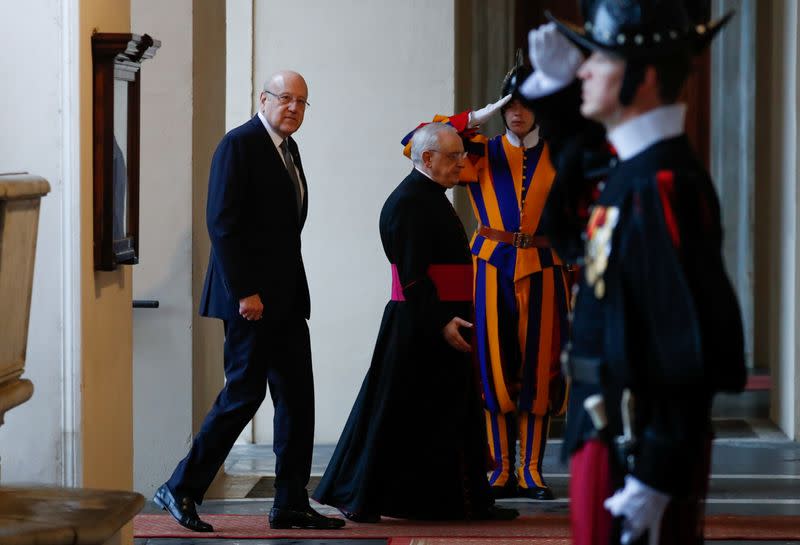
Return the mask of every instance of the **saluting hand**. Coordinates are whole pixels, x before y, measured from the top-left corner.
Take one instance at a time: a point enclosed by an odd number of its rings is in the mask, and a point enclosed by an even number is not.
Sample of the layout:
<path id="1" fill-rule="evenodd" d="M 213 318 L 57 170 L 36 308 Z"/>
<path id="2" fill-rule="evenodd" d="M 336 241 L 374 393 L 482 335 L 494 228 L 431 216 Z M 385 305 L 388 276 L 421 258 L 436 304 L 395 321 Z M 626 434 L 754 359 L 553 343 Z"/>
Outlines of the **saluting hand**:
<path id="1" fill-rule="evenodd" d="M 520 87 L 520 91 L 527 99 L 534 99 L 549 95 L 569 85 L 576 77 L 577 70 L 584 61 L 583 53 L 559 31 L 554 23 L 548 23 L 530 31 L 528 38 L 529 48 L 529 56 L 534 72 Z"/>
<path id="2" fill-rule="evenodd" d="M 443 336 L 447 343 L 455 349 L 462 352 L 471 352 L 471 345 L 460 335 L 459 327 L 472 328 L 472 324 L 458 317 L 454 317 L 443 329 L 442 332 Z"/>
<path id="3" fill-rule="evenodd" d="M 508 94 L 496 102 L 488 104 L 484 107 L 470 112 L 469 115 L 468 127 L 471 128 L 477 127 L 483 124 L 490 119 L 505 105 L 512 99 L 512 95 Z"/>
<path id="4" fill-rule="evenodd" d="M 255 294 L 239 300 L 239 314 L 247 320 L 259 320 L 262 318 L 263 310 L 263 305 L 259 295 Z"/>

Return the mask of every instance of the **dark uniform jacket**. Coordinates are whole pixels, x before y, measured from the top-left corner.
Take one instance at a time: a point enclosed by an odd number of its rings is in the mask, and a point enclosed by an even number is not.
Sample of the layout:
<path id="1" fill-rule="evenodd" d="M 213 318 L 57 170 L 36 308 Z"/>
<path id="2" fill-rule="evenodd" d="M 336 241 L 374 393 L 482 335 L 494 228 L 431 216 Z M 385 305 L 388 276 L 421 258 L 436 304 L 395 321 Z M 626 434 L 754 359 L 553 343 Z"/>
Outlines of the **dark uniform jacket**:
<path id="1" fill-rule="evenodd" d="M 638 442 L 635 452 L 633 474 L 643 482 L 673 495 L 686 494 L 690 485 L 685 475 L 702 459 L 710 434 L 710 405 L 716 391 L 741 391 L 745 381 L 744 349 L 740 310 L 722 261 L 722 235 L 719 204 L 712 182 L 692 151 L 685 135 L 659 141 L 613 169 L 593 210 L 587 229 L 587 257 L 575 310 L 571 358 L 596 359 L 613 435 L 620 434 L 619 402 L 621 389 L 630 387 L 635 397 L 634 426 Z M 593 432 L 581 400 L 598 385 L 579 385 L 571 405 L 565 447 L 573 451 Z"/>

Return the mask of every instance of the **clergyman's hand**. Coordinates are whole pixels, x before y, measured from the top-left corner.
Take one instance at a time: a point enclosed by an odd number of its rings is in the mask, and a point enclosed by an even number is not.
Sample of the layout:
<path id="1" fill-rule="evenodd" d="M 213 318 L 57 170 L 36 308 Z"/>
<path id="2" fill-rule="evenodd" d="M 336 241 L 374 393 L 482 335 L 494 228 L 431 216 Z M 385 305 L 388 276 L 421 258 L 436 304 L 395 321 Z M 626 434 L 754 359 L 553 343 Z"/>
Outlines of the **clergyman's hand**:
<path id="1" fill-rule="evenodd" d="M 239 314 L 247 320 L 260 320 L 262 317 L 264 307 L 258 293 L 239 300 Z"/>
<path id="2" fill-rule="evenodd" d="M 454 317 L 441 331 L 446 342 L 455 349 L 462 352 L 471 352 L 471 345 L 460 335 L 459 327 L 472 328 L 472 324 L 458 317 Z"/>

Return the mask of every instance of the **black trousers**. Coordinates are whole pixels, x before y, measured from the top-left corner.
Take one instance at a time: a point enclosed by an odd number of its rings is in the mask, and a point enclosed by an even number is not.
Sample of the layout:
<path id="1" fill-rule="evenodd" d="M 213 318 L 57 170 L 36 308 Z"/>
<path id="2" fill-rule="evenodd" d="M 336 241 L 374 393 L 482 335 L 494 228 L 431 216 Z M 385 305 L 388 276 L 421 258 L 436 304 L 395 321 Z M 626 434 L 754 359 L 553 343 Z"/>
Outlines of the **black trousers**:
<path id="1" fill-rule="evenodd" d="M 275 507 L 301 509 L 308 505 L 306 487 L 309 481 L 314 433 L 314 395 L 309 332 L 305 318 L 293 317 L 280 322 L 264 320 L 248 321 L 240 318 L 224 321 L 225 331 L 224 359 L 226 383 L 194 439 L 189 453 L 177 466 L 167 484 L 176 496 L 188 496 L 201 503 L 208 488 L 241 432 L 254 415 L 265 397 L 268 384 L 275 411 L 273 448 L 276 456 Z"/>

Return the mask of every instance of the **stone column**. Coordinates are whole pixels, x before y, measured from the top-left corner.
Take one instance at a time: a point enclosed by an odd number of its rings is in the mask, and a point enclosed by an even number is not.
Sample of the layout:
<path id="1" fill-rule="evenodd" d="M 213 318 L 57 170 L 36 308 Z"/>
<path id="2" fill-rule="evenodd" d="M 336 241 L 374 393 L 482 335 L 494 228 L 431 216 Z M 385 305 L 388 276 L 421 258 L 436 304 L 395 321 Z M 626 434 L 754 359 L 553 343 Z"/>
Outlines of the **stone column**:
<path id="1" fill-rule="evenodd" d="M 750 366 L 753 361 L 753 247 L 755 148 L 755 98 L 756 4 L 749 0 L 715 0 L 712 5 L 712 17 L 718 17 L 733 9 L 737 13 L 712 44 L 711 81 L 711 174 L 719 192 L 725 237 L 724 246 L 725 261 L 741 304 L 744 324 L 746 355 Z"/>
<path id="2" fill-rule="evenodd" d="M 455 40 L 456 57 L 455 113 L 468 109 L 476 109 L 499 99 L 502 80 L 514 61 L 514 0 L 500 0 L 489 2 L 482 0 L 460 0 L 456 2 L 455 21 L 456 25 Z M 458 187 L 454 191 L 454 205 L 470 236 L 477 226 L 466 189 Z M 493 136 L 506 130 L 499 115 L 480 129 L 488 136 Z"/>

